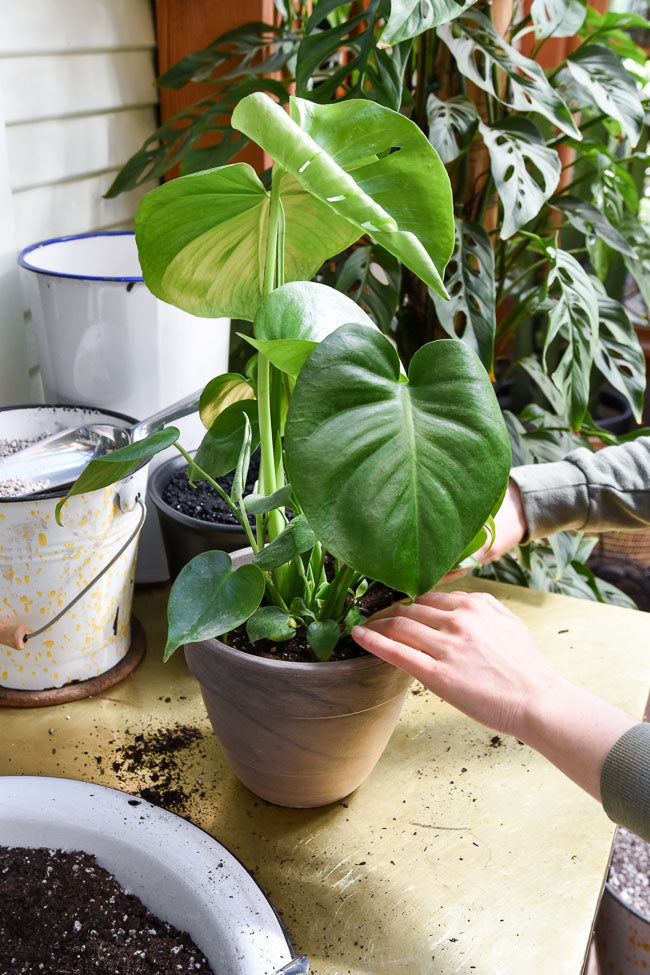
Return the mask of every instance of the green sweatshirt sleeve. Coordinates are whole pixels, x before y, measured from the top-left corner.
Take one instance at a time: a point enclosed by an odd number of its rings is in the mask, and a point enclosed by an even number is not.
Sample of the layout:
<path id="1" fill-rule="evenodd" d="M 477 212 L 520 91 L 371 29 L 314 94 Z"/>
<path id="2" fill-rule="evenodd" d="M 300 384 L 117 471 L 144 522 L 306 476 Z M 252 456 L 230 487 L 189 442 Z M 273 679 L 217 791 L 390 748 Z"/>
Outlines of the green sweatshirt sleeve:
<path id="1" fill-rule="evenodd" d="M 612 529 L 633 530 L 650 526 L 650 437 L 641 437 L 622 446 L 608 447 L 594 453 L 585 448 L 576 449 L 559 462 L 514 467 L 511 473 L 521 492 L 523 509 L 528 528 L 526 541 L 569 529 L 599 531 Z"/>
<path id="2" fill-rule="evenodd" d="M 609 818 L 650 842 L 650 724 L 644 723 L 632 727 L 616 742 L 606 757 L 601 773 L 600 785 L 603 806 Z"/>

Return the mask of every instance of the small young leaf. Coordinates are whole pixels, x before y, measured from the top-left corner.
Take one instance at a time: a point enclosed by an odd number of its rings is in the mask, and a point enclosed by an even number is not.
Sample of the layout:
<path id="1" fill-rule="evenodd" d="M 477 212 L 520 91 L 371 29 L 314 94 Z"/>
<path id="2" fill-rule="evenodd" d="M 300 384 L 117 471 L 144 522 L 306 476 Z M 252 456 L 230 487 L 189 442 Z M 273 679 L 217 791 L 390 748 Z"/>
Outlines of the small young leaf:
<path id="1" fill-rule="evenodd" d="M 341 633 L 339 625 L 336 621 L 330 620 L 312 622 L 307 628 L 307 639 L 317 658 L 321 661 L 327 661 L 339 640 Z"/>
<path id="2" fill-rule="evenodd" d="M 367 619 L 367 618 L 356 605 L 352 605 L 344 619 L 344 626 L 343 635 L 345 636 L 349 635 L 353 626 L 358 625 L 362 625 Z"/>
<path id="3" fill-rule="evenodd" d="M 199 406 L 200 418 L 208 431 L 219 415 L 234 403 L 244 400 L 255 400 L 255 392 L 244 376 L 236 373 L 226 373 L 215 378 L 208 383 L 201 394 Z"/>
<path id="4" fill-rule="evenodd" d="M 208 551 L 197 556 L 182 568 L 171 589 L 168 606 L 169 629 L 164 655 L 165 662 L 177 647 L 185 643 L 203 640 L 228 632 L 247 620 L 259 606 L 265 590 L 265 577 L 258 567 L 250 562 L 233 571 L 230 557 L 223 551 Z"/>
<path id="5" fill-rule="evenodd" d="M 70 497 L 106 487 L 120 480 L 138 468 L 142 463 L 173 444 L 178 440 L 180 433 L 177 428 L 170 426 L 149 436 L 142 440 L 113 451 L 90 462 L 71 487 L 65 497 L 56 504 L 55 515 L 57 523 L 61 525 L 61 509 Z"/>
<path id="6" fill-rule="evenodd" d="M 255 515 L 262 514 L 275 509 L 286 506 L 290 498 L 291 492 L 291 485 L 287 484 L 282 487 L 268 496 L 256 494 L 252 494 L 244 499 L 245 506 L 247 513 Z"/>
<path id="7" fill-rule="evenodd" d="M 289 608 L 291 616 L 300 618 L 303 620 L 315 621 L 316 618 L 313 612 L 306 604 L 304 600 L 300 597 L 294 597 Z"/>
<path id="8" fill-rule="evenodd" d="M 196 464 L 213 478 L 221 477 L 234 469 L 238 461 L 246 430 L 246 419 L 251 425 L 251 450 L 255 450 L 259 443 L 259 429 L 257 413 L 257 402 L 242 401 L 233 404 L 220 413 L 204 437 L 195 455 Z"/>
<path id="9" fill-rule="evenodd" d="M 233 502 L 237 504 L 241 501 L 245 490 L 250 462 L 251 446 L 251 426 L 250 421 L 246 413 L 243 414 L 245 424 L 244 435 L 240 452 L 236 465 L 230 497 Z"/>
<path id="10" fill-rule="evenodd" d="M 270 570 L 288 562 L 295 556 L 310 550 L 317 540 L 305 516 L 297 515 L 272 542 L 264 547 L 254 558 L 254 563 L 264 570 Z"/>
<path id="11" fill-rule="evenodd" d="M 259 340 L 251 336 L 239 335 L 255 348 L 278 369 L 293 378 L 297 377 L 304 363 L 317 344 L 316 342 L 293 339 Z"/>
<path id="12" fill-rule="evenodd" d="M 296 621 L 277 606 L 263 606 L 256 610 L 246 624 L 246 630 L 249 640 L 253 643 L 263 639 L 279 642 L 286 641 L 296 635 Z"/>

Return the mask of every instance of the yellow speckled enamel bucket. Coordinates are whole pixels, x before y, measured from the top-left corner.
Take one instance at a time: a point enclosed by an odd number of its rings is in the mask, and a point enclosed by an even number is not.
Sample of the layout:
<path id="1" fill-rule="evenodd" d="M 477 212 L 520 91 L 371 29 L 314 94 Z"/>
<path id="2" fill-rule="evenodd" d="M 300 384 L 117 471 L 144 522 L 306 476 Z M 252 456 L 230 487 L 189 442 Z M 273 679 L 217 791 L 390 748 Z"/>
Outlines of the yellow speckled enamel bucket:
<path id="1" fill-rule="evenodd" d="M 40 496 L 38 500 L 0 499 L 0 623 L 25 625 L 32 631 L 24 648 L 17 650 L 0 643 L 0 687 L 24 690 L 44 690 L 95 677 L 111 669 L 128 653 L 130 642 L 130 621 L 139 526 L 143 520 L 147 470 L 144 466 L 113 486 L 72 498 L 63 509 L 63 528 L 55 522 L 55 506 L 65 491 Z M 0 440 L 30 439 L 89 422 L 133 423 L 132 419 L 115 413 L 80 407 L 29 407 L 0 409 Z M 102 571 L 125 545 L 124 550 L 106 571 Z"/>
<path id="2" fill-rule="evenodd" d="M 604 975 L 635 975 L 650 971 L 650 919 L 626 903 L 609 884 L 605 885 L 595 929 L 597 955 L 600 972 Z"/>

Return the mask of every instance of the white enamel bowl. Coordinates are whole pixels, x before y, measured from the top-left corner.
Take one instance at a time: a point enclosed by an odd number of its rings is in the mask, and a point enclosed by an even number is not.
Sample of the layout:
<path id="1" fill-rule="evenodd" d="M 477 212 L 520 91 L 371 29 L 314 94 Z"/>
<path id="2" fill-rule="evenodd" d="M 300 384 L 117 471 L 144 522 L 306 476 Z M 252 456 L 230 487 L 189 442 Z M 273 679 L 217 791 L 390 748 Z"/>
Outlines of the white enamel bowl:
<path id="1" fill-rule="evenodd" d="M 80 781 L 44 777 L 0 776 L 0 845 L 58 848 L 67 851 L 80 849 L 95 855 L 99 864 L 115 876 L 121 886 L 137 896 L 157 916 L 189 934 L 219 975 L 270 975 L 292 958 L 292 950 L 279 920 L 268 899 L 241 863 L 210 835 L 176 815 L 126 793 Z"/>

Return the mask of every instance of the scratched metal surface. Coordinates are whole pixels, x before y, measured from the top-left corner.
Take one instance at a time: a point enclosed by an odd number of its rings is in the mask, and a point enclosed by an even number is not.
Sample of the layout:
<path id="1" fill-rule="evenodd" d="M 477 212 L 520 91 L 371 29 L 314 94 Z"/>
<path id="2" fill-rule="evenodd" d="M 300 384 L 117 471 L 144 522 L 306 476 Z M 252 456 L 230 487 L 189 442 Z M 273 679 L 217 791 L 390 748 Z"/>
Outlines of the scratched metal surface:
<path id="1" fill-rule="evenodd" d="M 285 810 L 254 798 L 232 775 L 209 728 L 198 689 L 178 653 L 166 667 L 160 663 L 164 634 L 164 590 L 137 593 L 135 610 L 147 630 L 150 650 L 136 674 L 98 698 L 52 708 L 0 711 L 0 773 L 68 776 L 132 791 L 153 784 L 150 772 L 129 772 L 119 760 L 121 747 L 135 735 L 178 723 L 199 729 L 203 736 L 179 753 L 182 783 L 187 794 L 183 813 L 230 848 L 253 872 L 281 914 L 297 949 L 311 956 L 313 975 L 380 975 L 407 971 L 413 975 L 448 975 L 459 972 L 493 975 L 570 975 L 580 974 L 607 863 L 613 828 L 598 805 L 527 748 L 510 739 L 494 744 L 491 732 L 466 719 L 425 691 L 411 693 L 389 747 L 369 780 L 348 801 L 318 810 Z M 563 673 L 640 716 L 648 693 L 650 617 L 627 610 L 481 582 L 480 587 L 495 592 L 532 627 L 544 651 Z"/>

